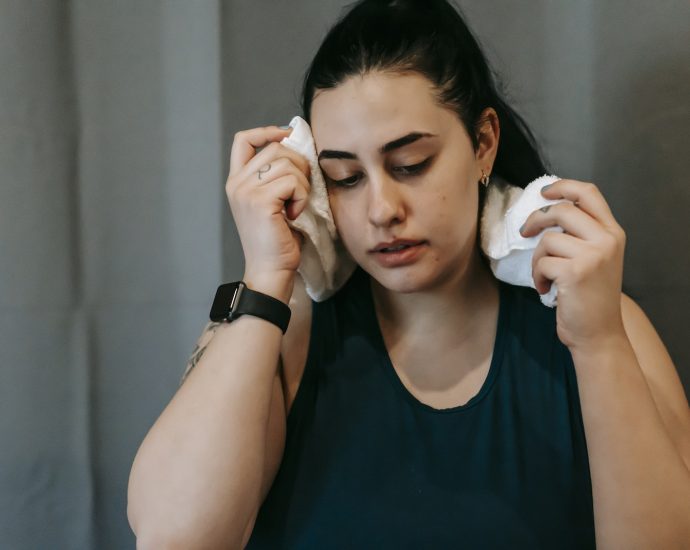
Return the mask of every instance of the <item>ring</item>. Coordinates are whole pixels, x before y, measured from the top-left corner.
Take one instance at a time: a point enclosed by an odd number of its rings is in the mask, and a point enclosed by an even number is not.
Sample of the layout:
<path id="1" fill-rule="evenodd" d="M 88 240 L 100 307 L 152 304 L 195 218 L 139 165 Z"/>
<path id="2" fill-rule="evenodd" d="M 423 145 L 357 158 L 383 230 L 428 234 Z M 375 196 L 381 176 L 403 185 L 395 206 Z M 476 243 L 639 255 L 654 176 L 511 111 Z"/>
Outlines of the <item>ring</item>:
<path id="1" fill-rule="evenodd" d="M 262 179 L 261 175 L 268 172 L 271 168 L 271 164 L 268 163 L 259 168 L 257 172 L 258 178 L 260 180 Z"/>

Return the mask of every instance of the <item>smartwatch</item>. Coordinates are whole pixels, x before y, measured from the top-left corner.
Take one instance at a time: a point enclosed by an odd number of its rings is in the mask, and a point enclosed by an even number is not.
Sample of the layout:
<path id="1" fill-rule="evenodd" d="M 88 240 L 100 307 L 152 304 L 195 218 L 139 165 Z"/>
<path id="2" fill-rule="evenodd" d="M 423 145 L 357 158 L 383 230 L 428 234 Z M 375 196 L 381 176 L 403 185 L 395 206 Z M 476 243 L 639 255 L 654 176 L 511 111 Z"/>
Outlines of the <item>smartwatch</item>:
<path id="1" fill-rule="evenodd" d="M 231 322 L 244 314 L 260 317 L 278 326 L 285 335 L 291 315 L 290 307 L 283 302 L 271 296 L 249 289 L 243 281 L 237 281 L 220 285 L 217 290 L 210 312 L 210 321 Z"/>

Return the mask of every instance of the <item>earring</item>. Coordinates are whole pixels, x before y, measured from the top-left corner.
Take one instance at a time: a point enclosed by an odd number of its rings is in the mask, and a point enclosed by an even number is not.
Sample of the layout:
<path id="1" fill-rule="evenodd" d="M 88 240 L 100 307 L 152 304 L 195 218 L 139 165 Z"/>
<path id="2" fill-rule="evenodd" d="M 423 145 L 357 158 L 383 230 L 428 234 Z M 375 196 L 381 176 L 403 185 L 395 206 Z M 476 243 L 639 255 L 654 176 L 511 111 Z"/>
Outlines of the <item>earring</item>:
<path id="1" fill-rule="evenodd" d="M 480 180 L 480 183 L 486 187 L 488 187 L 489 181 L 489 174 L 487 174 L 483 171 L 485 170 L 481 170 L 482 176 Z"/>

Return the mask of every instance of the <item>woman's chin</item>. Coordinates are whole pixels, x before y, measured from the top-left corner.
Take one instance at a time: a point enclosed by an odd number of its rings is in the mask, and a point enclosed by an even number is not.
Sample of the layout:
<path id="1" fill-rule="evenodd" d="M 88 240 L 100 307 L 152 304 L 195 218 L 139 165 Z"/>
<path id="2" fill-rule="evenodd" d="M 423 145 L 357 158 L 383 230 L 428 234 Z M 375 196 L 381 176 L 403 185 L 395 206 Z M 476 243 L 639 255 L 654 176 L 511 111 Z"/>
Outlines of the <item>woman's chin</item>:
<path id="1" fill-rule="evenodd" d="M 422 272 L 422 270 L 408 266 L 404 268 L 382 269 L 375 265 L 372 270 L 367 270 L 376 283 L 387 290 L 393 292 L 404 294 L 419 292 L 427 290 L 434 286 L 434 278 L 431 274 Z"/>
<path id="2" fill-rule="evenodd" d="M 370 275 L 378 285 L 389 291 L 404 294 L 424 292 L 445 292 L 461 283 L 463 278 L 469 276 L 468 270 L 471 266 L 459 259 L 454 262 L 443 262 L 437 257 L 420 261 L 409 265 L 391 268 L 385 267 L 373 262 L 368 262 L 364 264 L 360 264 Z"/>

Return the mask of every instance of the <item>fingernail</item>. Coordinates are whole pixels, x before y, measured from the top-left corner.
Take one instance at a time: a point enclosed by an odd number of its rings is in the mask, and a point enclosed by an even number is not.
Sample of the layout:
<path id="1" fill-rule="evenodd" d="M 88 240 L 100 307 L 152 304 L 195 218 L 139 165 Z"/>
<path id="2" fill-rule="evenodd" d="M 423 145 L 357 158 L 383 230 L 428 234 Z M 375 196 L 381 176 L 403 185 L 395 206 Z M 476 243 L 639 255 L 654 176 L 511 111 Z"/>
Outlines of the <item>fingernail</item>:
<path id="1" fill-rule="evenodd" d="M 554 184 L 548 184 L 546 185 L 541 188 L 541 192 L 543 193 L 545 191 Z"/>
<path id="2" fill-rule="evenodd" d="M 546 205 L 548 206 L 541 207 L 539 210 L 545 213 L 548 211 L 551 206 L 552 205 Z"/>
<path id="3" fill-rule="evenodd" d="M 285 126 L 281 126 L 278 128 L 285 130 L 290 129 L 290 126 L 288 125 L 283 125 Z"/>
<path id="4" fill-rule="evenodd" d="M 526 224 L 524 224 L 520 227 L 519 231 L 521 235 L 522 234 L 524 230 Z"/>

